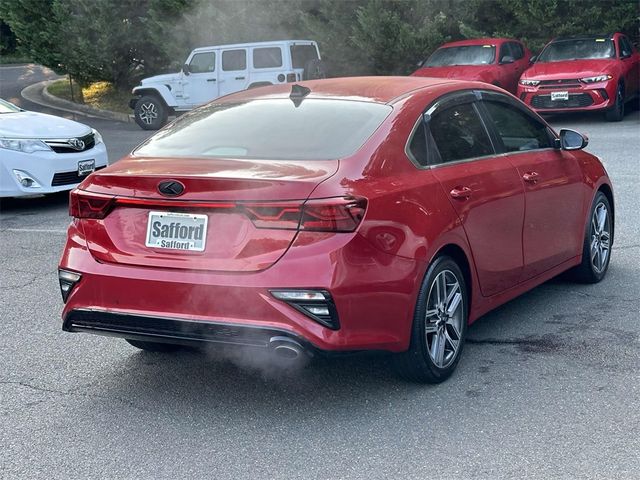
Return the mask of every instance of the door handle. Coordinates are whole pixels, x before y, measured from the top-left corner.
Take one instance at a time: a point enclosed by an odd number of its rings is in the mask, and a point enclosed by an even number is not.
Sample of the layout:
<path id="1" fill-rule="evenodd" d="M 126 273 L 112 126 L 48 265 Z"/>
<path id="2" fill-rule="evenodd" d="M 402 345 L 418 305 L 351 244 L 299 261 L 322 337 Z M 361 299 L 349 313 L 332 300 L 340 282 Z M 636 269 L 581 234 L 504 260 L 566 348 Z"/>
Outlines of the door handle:
<path id="1" fill-rule="evenodd" d="M 451 197 L 456 199 L 465 200 L 471 197 L 472 191 L 470 188 L 466 187 L 456 187 L 450 191 L 450 195 Z"/>
<path id="2" fill-rule="evenodd" d="M 214 78 L 209 78 L 211 79 L 207 79 L 207 82 L 216 82 L 216 79 Z"/>
<path id="3" fill-rule="evenodd" d="M 522 178 L 523 178 L 525 182 L 531 183 L 535 183 L 538 181 L 539 175 L 537 172 L 528 172 L 524 174 L 523 174 Z"/>
<path id="4" fill-rule="evenodd" d="M 246 78 L 243 76 L 239 76 L 241 77 L 235 77 L 236 80 L 243 80 Z"/>

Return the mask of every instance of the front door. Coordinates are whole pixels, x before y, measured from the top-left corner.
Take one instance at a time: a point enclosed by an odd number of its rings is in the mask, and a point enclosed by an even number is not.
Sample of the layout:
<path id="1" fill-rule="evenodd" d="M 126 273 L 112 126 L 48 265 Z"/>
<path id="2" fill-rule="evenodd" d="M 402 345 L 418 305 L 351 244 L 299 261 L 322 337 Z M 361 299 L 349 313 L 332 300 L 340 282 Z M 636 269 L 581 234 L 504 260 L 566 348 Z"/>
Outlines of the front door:
<path id="1" fill-rule="evenodd" d="M 474 101 L 449 106 L 444 105 L 433 113 L 428 124 L 437 155 L 432 171 L 442 186 L 463 225 L 473 255 L 481 290 L 483 296 L 492 296 L 518 283 L 523 267 L 522 236 L 524 209 L 524 190 L 518 172 L 505 157 L 495 157 L 494 147 L 481 120 Z"/>
<path id="2" fill-rule="evenodd" d="M 216 51 L 202 52 L 194 53 L 189 62 L 189 75 L 183 76 L 184 83 L 183 90 L 185 103 L 190 107 L 197 106 L 211 101 L 219 96 L 218 83 L 218 74 L 216 66 Z"/>
<path id="3" fill-rule="evenodd" d="M 521 281 L 534 277 L 578 255 L 582 248 L 584 220 L 583 215 L 585 198 L 581 171 L 577 161 L 571 153 L 554 148 L 554 138 L 544 123 L 509 103 L 487 99 L 482 102 L 491 119 L 498 137 L 499 148 L 506 154 L 505 158 L 515 167 L 525 190 L 526 211 L 523 232 L 524 268 Z"/>

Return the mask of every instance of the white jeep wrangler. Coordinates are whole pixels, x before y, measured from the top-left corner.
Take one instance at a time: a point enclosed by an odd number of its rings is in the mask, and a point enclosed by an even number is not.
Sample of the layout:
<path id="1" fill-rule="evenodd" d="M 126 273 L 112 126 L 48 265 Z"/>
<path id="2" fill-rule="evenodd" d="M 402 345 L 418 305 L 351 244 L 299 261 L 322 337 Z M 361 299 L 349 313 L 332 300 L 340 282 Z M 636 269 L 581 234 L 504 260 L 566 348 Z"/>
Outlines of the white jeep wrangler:
<path id="1" fill-rule="evenodd" d="M 144 79 L 132 91 L 136 98 L 131 99 L 129 105 L 134 111 L 136 123 L 145 130 L 154 130 L 163 126 L 167 121 L 168 116 L 187 111 L 222 96 L 253 87 L 326 77 L 326 73 L 324 65 L 321 60 L 316 42 L 308 40 L 287 40 L 279 41 L 213 46 L 198 48 L 192 51 L 180 72 L 173 74 L 159 75 Z"/>

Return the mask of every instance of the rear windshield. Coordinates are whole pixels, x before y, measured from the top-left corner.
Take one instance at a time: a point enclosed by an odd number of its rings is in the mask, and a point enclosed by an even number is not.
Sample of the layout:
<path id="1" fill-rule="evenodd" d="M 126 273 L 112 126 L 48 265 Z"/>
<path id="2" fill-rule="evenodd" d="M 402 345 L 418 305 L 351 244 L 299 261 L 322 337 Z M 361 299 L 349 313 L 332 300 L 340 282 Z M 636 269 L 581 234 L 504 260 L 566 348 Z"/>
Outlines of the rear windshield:
<path id="1" fill-rule="evenodd" d="M 317 50 L 315 45 L 293 45 L 290 47 L 292 62 L 292 66 L 294 69 L 305 68 L 305 65 L 311 60 L 315 60 L 319 59 Z"/>
<path id="2" fill-rule="evenodd" d="M 179 157 L 212 157 L 295 160 L 322 160 L 343 158 L 356 152 L 380 125 L 393 109 L 388 105 L 366 102 L 323 99 L 304 99 L 297 107 L 291 99 L 267 99 L 240 103 L 210 104 L 184 115 L 141 145 L 133 154 L 140 156 Z"/>
<path id="3" fill-rule="evenodd" d="M 575 39 L 555 41 L 547 46 L 539 56 L 537 62 L 553 62 L 582 59 L 600 59 L 615 58 L 615 48 L 612 40 L 603 38 L 589 38 L 587 39 Z"/>
<path id="4" fill-rule="evenodd" d="M 491 45 L 474 45 L 472 46 L 465 46 L 441 48 L 435 51 L 429 58 L 425 64 L 428 67 L 432 67 L 458 65 L 475 65 L 490 64 L 494 62 L 495 58 L 495 46 Z"/>

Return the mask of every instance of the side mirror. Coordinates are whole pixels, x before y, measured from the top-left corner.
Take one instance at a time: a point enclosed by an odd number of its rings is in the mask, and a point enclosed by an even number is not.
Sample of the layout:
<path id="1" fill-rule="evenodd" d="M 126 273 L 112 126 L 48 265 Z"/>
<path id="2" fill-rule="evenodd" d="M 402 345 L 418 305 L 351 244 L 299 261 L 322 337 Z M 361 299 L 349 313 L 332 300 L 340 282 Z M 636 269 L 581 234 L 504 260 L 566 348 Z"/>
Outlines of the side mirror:
<path id="1" fill-rule="evenodd" d="M 504 56 L 503 56 L 500 62 L 502 64 L 509 64 L 514 63 L 515 60 L 512 56 L 506 55 Z"/>
<path id="2" fill-rule="evenodd" d="M 190 69 L 189 64 L 184 64 L 182 68 L 182 72 L 186 75 L 189 75 L 190 73 Z"/>
<path id="3" fill-rule="evenodd" d="M 585 148 L 588 144 L 588 138 L 585 136 L 573 130 L 567 129 L 562 129 L 560 132 L 560 145 L 563 150 L 579 150 Z"/>
<path id="4" fill-rule="evenodd" d="M 529 63 L 531 64 L 535 63 L 535 62 L 537 59 L 537 55 L 534 55 L 530 58 Z"/>

